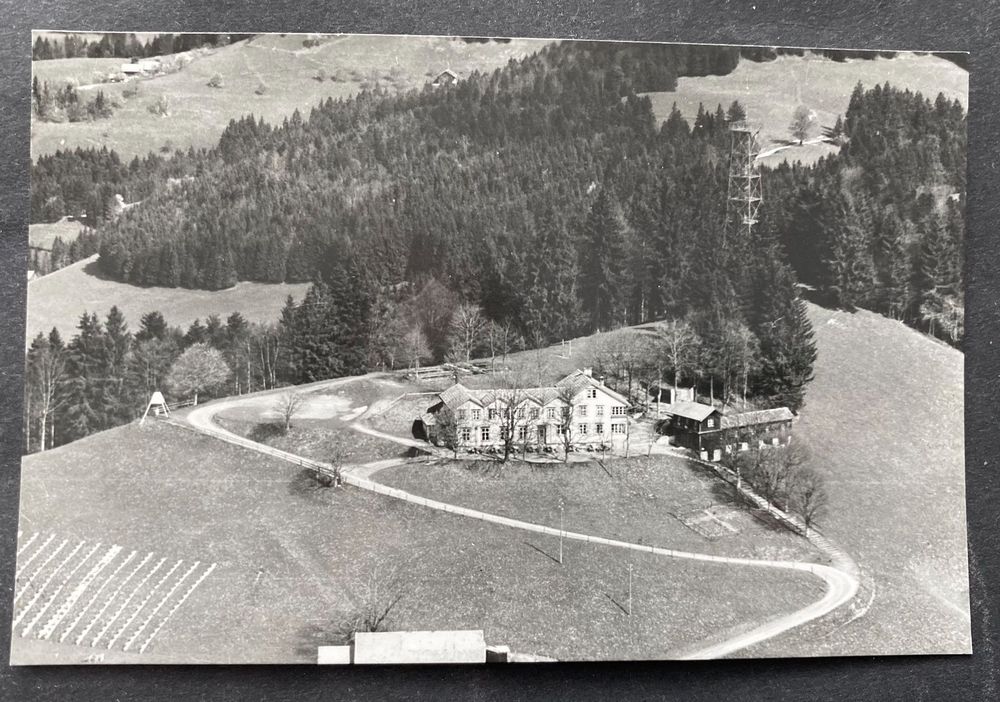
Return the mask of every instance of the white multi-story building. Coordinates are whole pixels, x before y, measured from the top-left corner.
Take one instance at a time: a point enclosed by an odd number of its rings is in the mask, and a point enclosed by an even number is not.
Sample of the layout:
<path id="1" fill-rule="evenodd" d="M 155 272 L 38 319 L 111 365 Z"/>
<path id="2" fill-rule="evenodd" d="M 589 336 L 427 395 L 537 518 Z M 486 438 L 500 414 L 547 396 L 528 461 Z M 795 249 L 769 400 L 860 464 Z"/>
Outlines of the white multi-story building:
<path id="1" fill-rule="evenodd" d="M 629 426 L 627 413 L 630 403 L 626 397 L 612 390 L 593 377 L 590 369 L 575 371 L 552 386 L 528 388 L 512 387 L 508 388 L 470 389 L 458 382 L 439 394 L 439 401 L 421 418 L 427 438 L 434 439 L 436 432 L 436 416 L 446 408 L 454 414 L 458 444 L 462 448 L 486 448 L 503 446 L 508 431 L 512 432 L 514 444 L 534 449 L 564 446 L 567 434 L 572 446 L 577 448 L 587 446 L 619 446 L 627 441 Z"/>

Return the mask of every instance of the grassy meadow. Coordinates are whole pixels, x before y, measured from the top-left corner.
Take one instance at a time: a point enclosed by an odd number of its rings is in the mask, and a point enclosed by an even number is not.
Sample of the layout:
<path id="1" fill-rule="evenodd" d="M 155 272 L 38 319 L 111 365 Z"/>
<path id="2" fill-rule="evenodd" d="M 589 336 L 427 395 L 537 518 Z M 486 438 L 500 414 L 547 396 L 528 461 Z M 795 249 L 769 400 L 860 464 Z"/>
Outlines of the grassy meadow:
<path id="1" fill-rule="evenodd" d="M 814 655 L 849 655 L 963 653 L 971 651 L 965 509 L 963 402 L 963 353 L 896 322 L 866 311 L 850 313 L 809 306 L 819 351 L 815 372 L 794 435 L 810 447 L 812 466 L 825 476 L 830 499 L 829 515 L 818 526 L 857 560 L 864 578 L 860 604 L 871 603 L 865 615 L 825 636 L 818 636 L 818 623 L 748 650 L 747 654 L 779 654 L 790 647 Z"/>
<path id="2" fill-rule="evenodd" d="M 275 322 L 288 295 L 301 300 L 309 284 L 276 284 L 241 282 L 232 288 L 220 291 L 193 290 L 180 288 L 140 287 L 107 279 L 97 274 L 96 255 L 28 283 L 26 339 L 30 341 L 38 332 L 47 332 L 56 326 L 66 340 L 73 335 L 80 317 L 85 312 L 97 312 L 102 319 L 114 304 L 118 306 L 132 330 L 138 329 L 142 314 L 155 310 L 161 312 L 169 324 L 185 328 L 196 319 L 204 319 L 212 313 L 224 318 L 236 310 L 253 322 Z"/>
<path id="3" fill-rule="evenodd" d="M 885 83 L 919 92 L 933 100 L 939 92 L 968 106 L 968 72 L 945 59 L 933 56 L 901 52 L 895 58 L 853 59 L 843 62 L 807 53 L 804 57 L 780 56 L 774 61 L 763 63 L 741 60 L 736 69 L 728 75 L 680 78 L 676 92 L 649 93 L 655 112 L 660 119 L 667 119 L 674 102 L 689 124 L 693 124 L 700 103 L 710 112 L 721 104 L 725 110 L 733 100 L 738 100 L 748 109 L 749 122 L 760 130 L 758 139 L 762 149 L 785 146 L 791 138 L 788 129 L 795 108 L 803 104 L 815 112 L 817 125 L 812 136 L 820 136 L 822 127 L 832 127 L 837 117 L 846 111 L 852 91 L 859 81 L 867 87 Z M 786 159 L 810 163 L 835 149 L 825 144 L 796 145 L 761 159 L 763 164 L 774 165 Z"/>
<path id="4" fill-rule="evenodd" d="M 101 85 L 87 90 L 99 89 L 122 103 L 111 118 L 92 122 L 62 123 L 32 122 L 31 149 L 32 159 L 56 150 L 105 146 L 118 152 L 125 160 L 166 149 L 213 147 L 229 121 L 249 113 L 277 124 L 297 109 L 305 114 L 321 100 L 347 98 L 376 81 L 387 89 L 400 90 L 423 86 L 446 68 L 463 77 L 474 71 L 491 71 L 541 48 L 547 42 L 535 40 L 513 40 L 507 43 L 468 44 L 458 38 L 369 35 L 288 35 L 262 35 L 218 49 L 203 48 L 164 59 L 185 64 L 179 71 L 123 83 Z M 95 72 L 115 70 L 124 60 L 76 58 L 33 62 L 33 71 L 40 79 L 58 82 L 74 79 L 82 85 L 91 83 Z M 148 106 L 163 96 L 169 101 L 169 114 L 163 117 L 149 112 Z M 211 87 L 207 84 L 215 74 L 222 76 L 222 87 Z M 123 98 L 123 90 L 139 87 L 139 95 Z"/>
<path id="5" fill-rule="evenodd" d="M 147 653 L 140 655 L 103 650 L 105 662 L 313 662 L 316 646 L 338 641 L 337 628 L 360 606 L 370 578 L 402 574 L 393 589 L 403 595 L 390 621 L 394 630 L 483 628 L 488 643 L 509 645 L 514 651 L 565 659 L 661 658 L 696 645 L 706 638 L 745 629 L 816 599 L 820 587 L 806 575 L 672 560 L 580 543 L 565 544 L 564 566 L 553 558 L 558 546 L 553 539 L 433 511 L 354 489 L 319 489 L 300 468 L 156 421 L 124 426 L 24 460 L 20 525 L 22 531 L 66 534 L 177 558 L 216 562 L 218 567 L 169 622 Z M 82 662 L 95 649 L 14 636 L 13 662 Z M 633 617 L 625 614 L 628 563 L 634 564 Z"/>
<path id="6" fill-rule="evenodd" d="M 58 221 L 51 223 L 41 223 L 29 224 L 29 230 L 28 234 L 29 246 L 46 249 L 51 249 L 55 238 L 61 238 L 67 245 L 78 237 L 83 227 L 79 221 L 71 221 L 65 217 Z"/>

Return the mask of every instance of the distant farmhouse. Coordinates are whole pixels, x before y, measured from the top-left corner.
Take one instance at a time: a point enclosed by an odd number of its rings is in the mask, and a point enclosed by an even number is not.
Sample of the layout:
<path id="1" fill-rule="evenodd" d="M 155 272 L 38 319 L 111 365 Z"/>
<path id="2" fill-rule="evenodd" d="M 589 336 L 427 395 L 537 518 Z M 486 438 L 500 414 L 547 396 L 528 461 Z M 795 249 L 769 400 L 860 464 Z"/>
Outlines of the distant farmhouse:
<path id="1" fill-rule="evenodd" d="M 669 416 L 665 432 L 672 437 L 675 445 L 696 451 L 705 460 L 719 461 L 724 453 L 764 447 L 785 445 L 789 442 L 794 415 L 787 407 L 750 411 L 733 414 L 722 414 L 719 409 L 711 405 L 685 401 L 671 404 L 663 411 Z"/>
<path id="2" fill-rule="evenodd" d="M 590 368 L 575 371 L 552 386 L 528 388 L 496 389 L 469 389 L 458 382 L 439 394 L 438 401 L 418 421 L 418 427 L 430 441 L 436 439 L 436 415 L 447 407 L 456 417 L 458 448 L 481 450 L 500 447 L 504 444 L 508 428 L 513 428 L 517 446 L 542 451 L 564 446 L 567 438 L 574 449 L 622 446 L 628 440 L 629 428 L 627 413 L 630 403 L 626 397 L 608 388 L 601 379 L 594 379 Z"/>
<path id="3" fill-rule="evenodd" d="M 432 82 L 432 86 L 437 87 L 445 87 L 453 85 L 458 82 L 459 79 L 458 75 L 449 69 L 446 69 L 438 75 Z"/>
<path id="4" fill-rule="evenodd" d="M 160 70 L 161 64 L 159 60 L 153 59 L 133 59 L 131 62 L 122 64 L 120 70 L 127 77 L 153 74 Z"/>

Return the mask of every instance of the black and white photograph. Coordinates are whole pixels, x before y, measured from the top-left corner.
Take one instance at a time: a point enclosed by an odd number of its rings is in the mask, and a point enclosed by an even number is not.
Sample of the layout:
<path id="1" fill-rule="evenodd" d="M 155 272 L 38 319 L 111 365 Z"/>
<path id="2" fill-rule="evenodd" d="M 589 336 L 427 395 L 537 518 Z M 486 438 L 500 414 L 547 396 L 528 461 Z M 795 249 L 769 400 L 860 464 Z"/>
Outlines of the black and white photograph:
<path id="1" fill-rule="evenodd" d="M 10 625 L 10 664 L 466 664 L 972 654 L 965 503 L 964 372 L 968 55 L 960 52 L 387 34 L 222 34 L 45 30 L 31 33 L 30 190 L 20 503 Z"/>

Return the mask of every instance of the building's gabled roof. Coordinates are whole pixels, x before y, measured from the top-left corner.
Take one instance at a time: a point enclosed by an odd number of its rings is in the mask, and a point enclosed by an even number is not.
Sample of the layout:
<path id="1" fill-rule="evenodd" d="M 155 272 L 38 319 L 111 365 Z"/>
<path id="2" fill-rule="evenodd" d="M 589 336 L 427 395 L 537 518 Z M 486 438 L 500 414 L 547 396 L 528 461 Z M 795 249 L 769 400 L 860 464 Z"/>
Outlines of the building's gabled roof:
<path id="1" fill-rule="evenodd" d="M 683 401 L 673 403 L 666 407 L 664 411 L 669 414 L 686 418 L 700 422 L 719 410 L 713 406 L 695 402 Z"/>
<path id="2" fill-rule="evenodd" d="M 472 400 L 478 403 L 478 399 L 474 397 L 471 391 L 460 383 L 456 383 L 445 390 L 439 396 L 442 402 L 446 405 L 453 408 L 462 405 L 467 401 Z"/>
<path id="3" fill-rule="evenodd" d="M 786 407 L 750 411 L 722 417 L 720 424 L 723 429 L 728 428 L 738 428 L 785 421 L 790 421 L 794 419 L 793 413 Z"/>
<path id="4" fill-rule="evenodd" d="M 470 401 L 482 407 L 488 407 L 499 401 L 503 403 L 513 398 L 503 389 L 470 389 L 459 383 L 456 383 L 445 390 L 439 396 L 442 403 L 454 409 Z M 541 405 L 545 405 L 557 396 L 555 388 L 548 387 L 519 389 L 510 392 L 516 393 L 518 404 L 524 401 L 529 400 Z"/>
<path id="5" fill-rule="evenodd" d="M 570 387 L 578 392 L 590 387 L 597 389 L 616 400 L 626 405 L 631 404 L 626 397 L 612 390 L 601 382 L 596 380 L 586 372 L 582 370 L 577 370 L 565 377 L 556 383 L 556 387 L 563 388 Z"/>
<path id="6" fill-rule="evenodd" d="M 559 391 L 554 387 L 539 387 L 526 389 L 525 393 L 530 400 L 543 407 L 559 397 Z"/>
<path id="7" fill-rule="evenodd" d="M 457 80 L 458 76 L 455 72 L 450 69 L 444 69 L 439 75 L 438 73 L 437 80 L 445 76 L 448 76 L 452 78 Z"/>
<path id="8" fill-rule="evenodd" d="M 626 405 L 630 404 L 626 398 L 597 381 L 582 371 L 575 371 L 561 380 L 554 386 L 523 388 L 508 391 L 502 388 L 484 389 L 470 389 L 458 382 L 439 394 L 441 402 L 452 409 L 456 409 L 467 402 L 472 402 L 482 407 L 488 407 L 497 402 L 505 403 L 516 397 L 519 404 L 526 401 L 534 403 L 542 407 L 560 399 L 564 388 L 571 388 L 575 394 L 589 387 L 596 388 L 610 397 Z"/>

